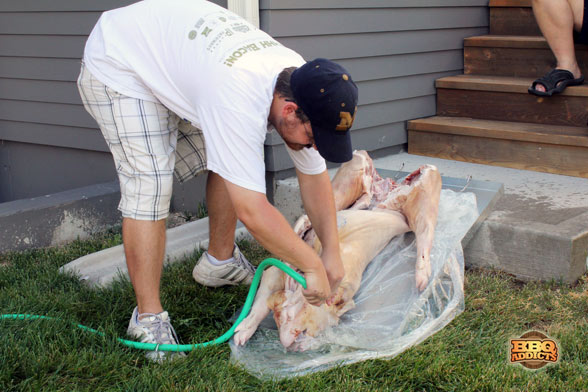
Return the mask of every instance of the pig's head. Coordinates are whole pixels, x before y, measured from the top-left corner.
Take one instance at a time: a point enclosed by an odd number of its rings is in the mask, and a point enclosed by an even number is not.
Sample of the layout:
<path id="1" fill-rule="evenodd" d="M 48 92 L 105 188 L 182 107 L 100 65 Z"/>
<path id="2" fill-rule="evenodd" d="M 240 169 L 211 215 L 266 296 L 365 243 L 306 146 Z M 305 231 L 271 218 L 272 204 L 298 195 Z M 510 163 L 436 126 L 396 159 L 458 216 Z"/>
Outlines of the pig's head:
<path id="1" fill-rule="evenodd" d="M 323 330 L 332 325 L 336 325 L 338 321 L 338 317 L 331 314 L 326 304 L 324 304 L 319 307 L 311 305 L 307 302 L 302 294 L 302 289 L 295 290 L 297 291 L 282 290 L 275 292 L 268 300 L 268 305 L 273 311 L 275 321 L 278 327 L 280 340 L 281 344 L 289 350 L 294 351 L 304 351 L 312 347 L 313 340 Z"/>

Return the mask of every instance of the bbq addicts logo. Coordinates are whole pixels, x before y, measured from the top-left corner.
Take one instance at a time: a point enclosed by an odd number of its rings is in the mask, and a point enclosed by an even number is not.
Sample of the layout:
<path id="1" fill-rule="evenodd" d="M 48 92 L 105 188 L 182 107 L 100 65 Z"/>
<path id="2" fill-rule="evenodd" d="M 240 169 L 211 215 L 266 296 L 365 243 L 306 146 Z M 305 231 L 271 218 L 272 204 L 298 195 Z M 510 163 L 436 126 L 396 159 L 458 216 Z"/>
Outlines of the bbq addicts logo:
<path id="1" fill-rule="evenodd" d="M 556 363 L 559 358 L 559 351 L 557 342 L 540 332 L 536 331 L 529 331 L 517 339 L 511 339 L 510 342 L 509 361 L 514 364 L 519 363 L 526 368 L 534 370 L 541 368 L 551 363 Z"/>

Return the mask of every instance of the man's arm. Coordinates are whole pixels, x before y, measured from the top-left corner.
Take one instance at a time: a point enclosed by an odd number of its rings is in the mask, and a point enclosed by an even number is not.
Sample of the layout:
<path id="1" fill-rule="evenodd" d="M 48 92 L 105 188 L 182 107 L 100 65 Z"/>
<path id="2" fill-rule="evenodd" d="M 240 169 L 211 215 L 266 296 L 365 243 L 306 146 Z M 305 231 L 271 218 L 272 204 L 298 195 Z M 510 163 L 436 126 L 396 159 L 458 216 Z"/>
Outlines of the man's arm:
<path id="1" fill-rule="evenodd" d="M 328 277 L 332 293 L 334 293 L 344 276 L 344 268 L 341 260 L 339 242 L 336 218 L 336 210 L 331 182 L 327 170 L 317 175 L 308 175 L 296 170 L 300 186 L 303 203 L 312 225 L 320 240 L 323 248 L 322 255 L 322 261 Z"/>
<path id="2" fill-rule="evenodd" d="M 303 272 L 306 280 L 308 288 L 302 293 L 312 305 L 319 305 L 330 295 L 330 289 L 326 273 L 320 258 L 312 249 L 297 236 L 281 213 L 273 206 L 269 202 L 264 194 L 246 189 L 225 180 L 224 182 L 237 216 L 257 241 L 266 249 L 279 258 L 288 262 Z"/>

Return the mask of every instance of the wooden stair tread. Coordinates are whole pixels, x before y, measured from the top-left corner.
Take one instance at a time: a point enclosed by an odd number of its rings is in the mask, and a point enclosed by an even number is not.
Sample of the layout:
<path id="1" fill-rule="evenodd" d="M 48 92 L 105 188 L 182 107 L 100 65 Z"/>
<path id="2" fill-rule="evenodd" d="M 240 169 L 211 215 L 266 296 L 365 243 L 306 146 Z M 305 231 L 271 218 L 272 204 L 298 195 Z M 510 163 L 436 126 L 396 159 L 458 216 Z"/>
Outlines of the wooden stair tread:
<path id="1" fill-rule="evenodd" d="M 497 139 L 517 140 L 521 141 L 561 145 L 588 147 L 588 127 L 578 127 L 502 121 L 485 120 L 460 117 L 435 116 L 427 118 L 412 120 L 408 122 L 408 130 L 423 131 L 459 135 L 463 135 Z"/>
<path id="2" fill-rule="evenodd" d="M 518 93 L 528 94 L 528 88 L 535 78 L 509 77 L 503 76 L 467 75 L 458 75 L 440 78 L 436 80 L 436 87 L 439 88 L 453 89 L 472 90 L 501 92 Z M 588 97 L 588 85 L 584 84 L 579 86 L 571 86 L 567 88 L 557 96 L 573 96 Z M 551 97 L 536 97 L 549 99 Z"/>
<path id="3" fill-rule="evenodd" d="M 413 130 L 408 129 L 408 153 L 418 155 L 496 166 L 508 167 L 523 170 L 530 170 L 579 177 L 588 178 L 588 156 L 586 147 L 580 146 L 566 146 L 542 143 L 535 143 L 526 141 L 510 140 L 490 138 L 479 138 L 474 136 Z"/>
<path id="4" fill-rule="evenodd" d="M 468 37 L 464 39 L 464 47 L 481 47 L 504 48 L 513 48 L 550 49 L 550 48 L 546 40 L 543 36 L 526 36 L 504 35 L 485 35 L 479 36 Z M 576 44 L 574 48 L 581 50 L 587 50 L 587 45 L 583 44 Z"/>
<path id="5" fill-rule="evenodd" d="M 539 48 L 543 49 L 545 48 L 549 49 L 549 45 L 547 43 L 545 38 L 541 36 L 524 36 L 502 35 L 485 35 L 481 36 L 477 36 L 469 37 L 464 39 L 464 46 L 469 47 L 494 47 L 517 48 Z"/>
<path id="6" fill-rule="evenodd" d="M 489 3 L 489 7 L 532 7 L 532 0 L 490 0 Z"/>

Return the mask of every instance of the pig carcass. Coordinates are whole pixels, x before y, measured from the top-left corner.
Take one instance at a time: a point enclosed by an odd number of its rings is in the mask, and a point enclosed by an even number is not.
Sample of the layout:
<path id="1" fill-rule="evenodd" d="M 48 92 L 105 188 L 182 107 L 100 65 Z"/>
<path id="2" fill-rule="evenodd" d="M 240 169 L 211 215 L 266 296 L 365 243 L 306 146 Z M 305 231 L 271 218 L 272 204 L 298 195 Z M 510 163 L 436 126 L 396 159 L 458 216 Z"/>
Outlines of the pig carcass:
<path id="1" fill-rule="evenodd" d="M 326 328 L 337 324 L 341 315 L 354 307 L 353 297 L 358 290 L 364 270 L 372 259 L 384 248 L 393 237 L 411 231 L 415 233 L 417 248 L 417 257 L 415 274 L 417 287 L 422 290 L 427 286 L 431 273 L 430 256 L 437 217 L 441 186 L 441 177 L 433 165 L 425 165 L 409 175 L 400 185 L 389 179 L 381 178 L 373 166 L 373 162 L 365 151 L 355 151 L 352 160 L 342 165 L 333 179 L 332 184 L 337 211 L 337 220 L 342 260 L 345 270 L 345 277 L 328 305 L 314 306 L 308 303 L 303 296 L 301 286 L 277 268 L 271 266 L 264 273 L 250 313 L 235 330 L 234 341 L 237 345 L 243 345 L 253 334 L 263 319 L 272 311 L 282 345 L 290 350 L 302 351 L 312 347 L 313 338 Z M 294 230 L 320 255 L 322 250 L 320 241 L 312 229 L 308 217 L 304 215 L 294 224 Z"/>

